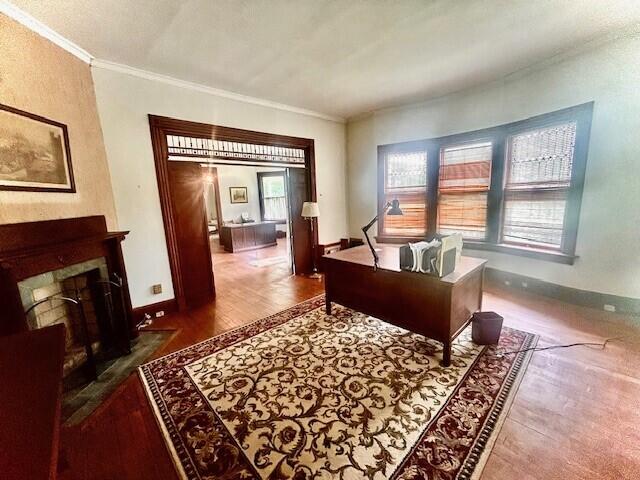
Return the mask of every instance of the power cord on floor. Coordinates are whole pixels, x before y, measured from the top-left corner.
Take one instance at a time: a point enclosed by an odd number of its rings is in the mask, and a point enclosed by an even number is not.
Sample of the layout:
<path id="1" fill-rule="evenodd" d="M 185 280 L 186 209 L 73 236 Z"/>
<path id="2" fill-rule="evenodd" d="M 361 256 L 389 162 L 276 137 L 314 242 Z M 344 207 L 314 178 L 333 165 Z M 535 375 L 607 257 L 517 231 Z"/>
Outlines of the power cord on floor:
<path id="1" fill-rule="evenodd" d="M 533 347 L 521 350 L 513 351 L 502 352 L 498 352 L 492 356 L 499 358 L 502 358 L 503 356 L 531 351 L 536 352 L 555 349 L 566 348 L 578 346 L 597 347 L 601 347 L 597 350 L 604 350 L 609 342 L 616 340 L 620 340 L 624 337 L 612 337 L 605 339 L 603 343 L 587 342 L 583 342 L 560 345 L 554 345 L 546 347 Z"/>

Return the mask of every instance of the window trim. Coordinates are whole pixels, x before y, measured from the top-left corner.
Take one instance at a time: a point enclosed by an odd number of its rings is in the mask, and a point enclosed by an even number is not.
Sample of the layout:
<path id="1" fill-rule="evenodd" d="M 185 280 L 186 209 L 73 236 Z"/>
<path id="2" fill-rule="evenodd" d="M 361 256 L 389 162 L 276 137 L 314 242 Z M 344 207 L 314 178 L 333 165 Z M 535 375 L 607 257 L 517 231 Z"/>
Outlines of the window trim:
<path id="1" fill-rule="evenodd" d="M 421 150 L 427 152 L 427 178 L 426 203 L 427 227 L 426 238 L 432 238 L 437 231 L 438 184 L 440 163 L 440 150 L 449 146 L 473 142 L 490 141 L 492 145 L 492 151 L 490 185 L 487 197 L 487 220 L 485 241 L 465 240 L 465 246 L 470 249 L 487 250 L 567 264 L 574 264 L 581 204 L 585 178 L 594 101 L 517 121 L 474 131 L 453 134 L 435 138 L 381 145 L 377 147 L 378 161 L 378 202 L 377 211 L 379 216 L 377 241 L 381 242 L 394 243 L 402 243 L 419 240 L 424 237 L 404 237 L 384 235 L 384 218 L 380 214 L 384 206 L 384 180 L 385 156 L 391 153 Z M 560 250 L 536 248 L 503 243 L 501 239 L 506 177 L 508 143 L 511 136 L 528 131 L 568 122 L 576 122 L 576 137 L 570 185 L 568 189 L 562 244 Z"/>

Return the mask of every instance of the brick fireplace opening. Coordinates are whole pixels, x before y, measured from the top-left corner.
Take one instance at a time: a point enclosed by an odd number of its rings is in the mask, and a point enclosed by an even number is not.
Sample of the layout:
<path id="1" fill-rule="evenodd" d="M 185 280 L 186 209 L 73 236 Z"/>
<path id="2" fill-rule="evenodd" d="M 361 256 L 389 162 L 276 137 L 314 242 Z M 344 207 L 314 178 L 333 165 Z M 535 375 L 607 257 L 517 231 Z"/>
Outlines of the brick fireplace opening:
<path id="1" fill-rule="evenodd" d="M 33 305 L 47 299 L 30 310 L 27 316 L 28 329 L 37 329 L 56 324 L 64 324 L 66 333 L 65 344 L 64 377 L 68 375 L 87 362 L 85 334 L 87 336 L 93 352 L 97 354 L 111 347 L 113 343 L 111 323 L 112 314 L 107 310 L 108 305 L 106 295 L 111 295 L 110 289 L 105 287 L 105 282 L 108 278 L 108 266 L 105 258 L 101 257 L 32 276 L 18 283 L 18 288 L 25 312 Z M 61 297 L 81 300 L 81 306 L 61 299 Z M 82 323 L 82 315 L 79 308 L 83 308 L 86 327 Z"/>

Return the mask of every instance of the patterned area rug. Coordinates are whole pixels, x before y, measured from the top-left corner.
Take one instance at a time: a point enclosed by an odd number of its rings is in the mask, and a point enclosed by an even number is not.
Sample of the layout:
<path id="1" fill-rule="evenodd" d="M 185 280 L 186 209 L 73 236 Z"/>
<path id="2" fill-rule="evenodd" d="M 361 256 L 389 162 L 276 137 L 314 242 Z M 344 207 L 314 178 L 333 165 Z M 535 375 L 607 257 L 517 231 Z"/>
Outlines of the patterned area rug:
<path id="1" fill-rule="evenodd" d="M 184 479 L 413 479 L 471 479 L 479 476 L 529 360 L 529 353 L 494 357 L 495 347 L 479 347 L 471 342 L 469 329 L 462 333 L 454 344 L 451 368 L 440 367 L 441 344 L 336 304 L 332 316 L 325 315 L 323 295 L 276 314 L 140 366 L 141 377 L 179 474 Z M 537 336 L 504 327 L 499 347 L 509 350 L 518 350 L 534 346 Z"/>

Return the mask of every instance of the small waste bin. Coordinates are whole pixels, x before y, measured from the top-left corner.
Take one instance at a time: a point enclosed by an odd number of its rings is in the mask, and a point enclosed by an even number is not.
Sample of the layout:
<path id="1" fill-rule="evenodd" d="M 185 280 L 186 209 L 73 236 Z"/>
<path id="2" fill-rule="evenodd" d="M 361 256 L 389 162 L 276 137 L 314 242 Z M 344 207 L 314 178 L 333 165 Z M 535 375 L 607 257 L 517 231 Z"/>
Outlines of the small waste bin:
<path id="1" fill-rule="evenodd" d="M 497 344 L 499 340 L 503 321 L 503 317 L 494 312 L 475 312 L 472 317 L 472 339 L 474 343 L 481 345 Z"/>

